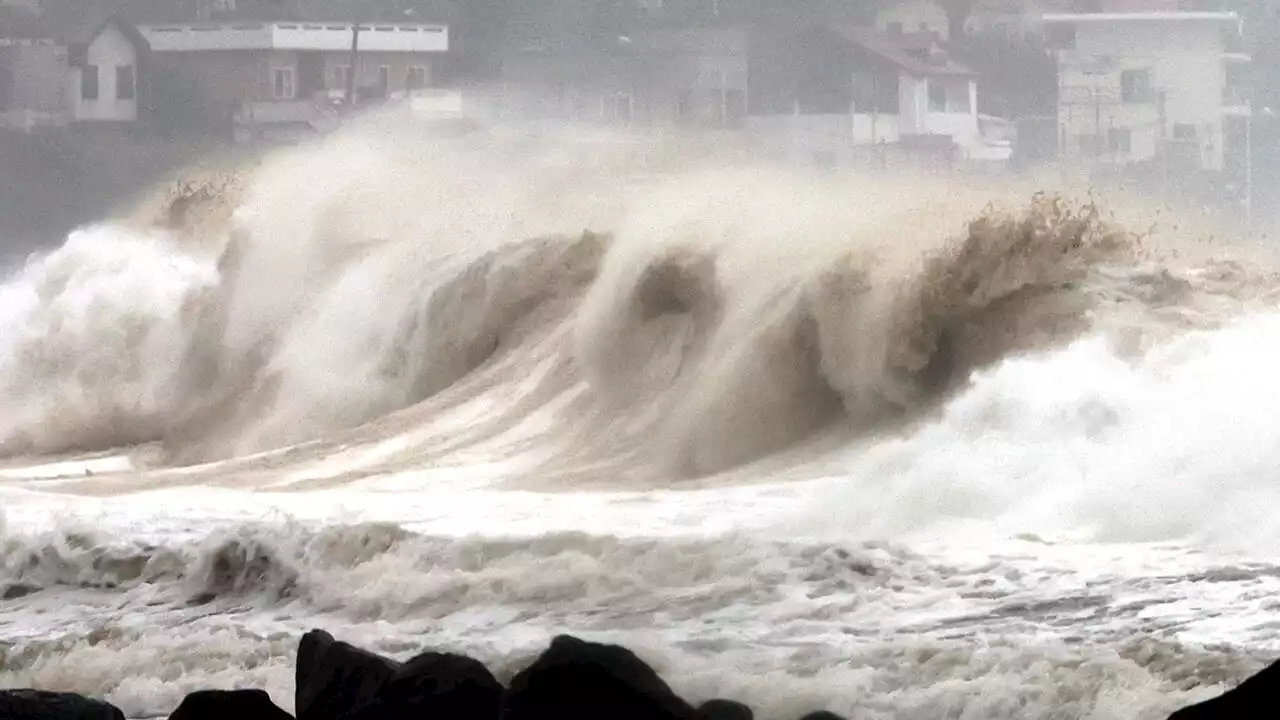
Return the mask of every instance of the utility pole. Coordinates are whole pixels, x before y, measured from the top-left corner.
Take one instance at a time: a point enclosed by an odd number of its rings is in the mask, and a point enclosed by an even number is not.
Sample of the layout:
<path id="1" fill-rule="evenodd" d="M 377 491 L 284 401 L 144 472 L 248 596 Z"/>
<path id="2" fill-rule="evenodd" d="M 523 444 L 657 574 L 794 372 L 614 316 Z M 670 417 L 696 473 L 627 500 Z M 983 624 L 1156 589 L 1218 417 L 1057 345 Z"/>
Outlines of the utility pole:
<path id="1" fill-rule="evenodd" d="M 1253 174 L 1252 151 L 1252 134 L 1253 122 L 1252 103 L 1250 102 L 1247 107 L 1245 134 L 1245 200 L 1246 232 L 1251 234 L 1253 227 Z"/>
<path id="2" fill-rule="evenodd" d="M 346 104 L 350 107 L 354 107 L 356 102 L 356 80 L 358 72 L 358 60 L 360 25 L 360 18 L 357 13 L 353 18 L 351 43 L 348 73 L 347 71 Z"/>

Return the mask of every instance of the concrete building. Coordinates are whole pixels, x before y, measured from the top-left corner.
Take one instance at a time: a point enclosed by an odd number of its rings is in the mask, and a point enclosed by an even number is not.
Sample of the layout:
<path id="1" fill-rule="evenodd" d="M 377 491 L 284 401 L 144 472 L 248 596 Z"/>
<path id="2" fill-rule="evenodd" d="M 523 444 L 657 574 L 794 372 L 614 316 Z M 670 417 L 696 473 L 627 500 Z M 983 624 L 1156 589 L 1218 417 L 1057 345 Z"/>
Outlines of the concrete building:
<path id="1" fill-rule="evenodd" d="M 335 106 L 343 102 L 353 86 L 357 101 L 366 102 L 405 97 L 434 88 L 435 65 L 450 46 L 448 26 L 412 23 L 372 23 L 359 25 L 358 32 L 352 23 L 248 21 L 240 22 L 145 25 L 138 28 L 150 43 L 157 69 L 157 110 L 162 103 L 176 104 L 170 111 L 186 111 L 188 120 L 231 121 L 240 134 L 268 133 L 321 127 L 334 121 Z M 358 48 L 354 72 L 352 65 L 353 34 Z"/>
<path id="2" fill-rule="evenodd" d="M 1058 143 L 1060 159 L 1084 164 L 1127 165 L 1150 162 L 1181 169 L 1221 170 L 1227 154 L 1244 152 L 1242 130 L 1249 111 L 1244 88 L 1249 56 L 1239 51 L 1236 42 L 1242 28 L 1235 13 L 1166 11 L 1044 15 L 1047 36 L 1057 55 L 1059 74 Z"/>

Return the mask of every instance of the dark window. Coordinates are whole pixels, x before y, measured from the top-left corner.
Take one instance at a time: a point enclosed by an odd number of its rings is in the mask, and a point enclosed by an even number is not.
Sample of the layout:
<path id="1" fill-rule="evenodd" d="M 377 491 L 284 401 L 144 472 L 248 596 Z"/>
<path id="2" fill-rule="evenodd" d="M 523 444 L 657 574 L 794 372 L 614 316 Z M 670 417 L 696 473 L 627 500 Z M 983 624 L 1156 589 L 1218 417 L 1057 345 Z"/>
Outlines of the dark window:
<path id="1" fill-rule="evenodd" d="M 1143 69 L 1141 70 L 1123 70 L 1121 74 L 1121 89 L 1123 101 L 1127 103 L 1146 103 L 1154 101 L 1154 93 L 1152 87 L 1150 70 Z"/>
<path id="2" fill-rule="evenodd" d="M 417 90 L 427 87 L 427 68 L 420 66 L 416 66 L 408 68 L 407 83 L 408 90 Z"/>
<path id="3" fill-rule="evenodd" d="M 13 101 L 14 89 L 13 74 L 7 66 L 0 66 L 0 112 L 4 112 L 8 110 Z"/>
<path id="4" fill-rule="evenodd" d="M 1182 141 L 1192 141 L 1196 140 L 1197 136 L 1196 126 L 1192 124 L 1178 123 L 1173 125 L 1173 136 L 1175 140 Z"/>
<path id="5" fill-rule="evenodd" d="M 136 92 L 135 75 L 133 66 L 116 66 L 116 98 L 122 100 L 135 100 Z"/>
<path id="6" fill-rule="evenodd" d="M 724 123 L 725 127 L 737 128 L 743 125 L 746 115 L 746 93 L 739 89 L 727 89 L 724 94 Z"/>
<path id="7" fill-rule="evenodd" d="M 81 98 L 85 100 L 97 100 L 99 96 L 99 68 L 95 65 L 85 65 L 81 71 Z"/>
<path id="8" fill-rule="evenodd" d="M 1076 48 L 1076 30 L 1074 25 L 1054 23 L 1048 26 L 1047 39 L 1049 47 L 1053 49 L 1064 50 L 1071 50 Z"/>
<path id="9" fill-rule="evenodd" d="M 947 99 L 946 86 L 942 82 L 932 80 L 928 82 L 928 99 L 930 112 L 946 112 L 947 108 Z"/>
<path id="10" fill-rule="evenodd" d="M 1114 153 L 1127 154 L 1131 152 L 1131 130 L 1124 128 L 1111 128 L 1108 134 L 1108 142 L 1110 150 Z"/>
<path id="11" fill-rule="evenodd" d="M 889 34 L 895 36 L 901 36 L 904 31 L 904 27 L 903 22 L 897 21 L 887 23 L 887 29 Z"/>
<path id="12" fill-rule="evenodd" d="M 390 78 L 391 74 L 391 67 L 386 65 L 381 65 L 378 69 L 378 88 L 381 94 L 385 95 L 389 90 L 391 86 Z"/>
<path id="13" fill-rule="evenodd" d="M 625 93 L 615 93 L 602 96 L 601 101 L 601 117 L 606 121 L 614 123 L 629 124 L 632 119 L 632 99 L 630 95 Z"/>

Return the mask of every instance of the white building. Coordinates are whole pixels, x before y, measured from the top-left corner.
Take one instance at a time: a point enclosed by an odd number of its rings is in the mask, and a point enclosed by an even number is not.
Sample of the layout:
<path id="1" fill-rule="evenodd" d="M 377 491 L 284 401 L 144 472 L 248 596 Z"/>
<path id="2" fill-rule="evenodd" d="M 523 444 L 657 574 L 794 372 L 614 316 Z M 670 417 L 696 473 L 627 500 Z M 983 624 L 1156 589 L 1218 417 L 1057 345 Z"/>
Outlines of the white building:
<path id="1" fill-rule="evenodd" d="M 752 76 L 755 107 L 748 125 L 761 141 L 786 147 L 791 154 L 834 157 L 865 157 L 865 150 L 926 152 L 952 161 L 1005 162 L 1012 150 L 1007 138 L 989 137 L 977 111 L 978 78 L 975 72 L 947 55 L 932 32 L 886 36 L 870 28 L 812 29 L 798 36 L 780 39 L 781 51 L 759 50 Z M 803 51 L 788 51 L 799 46 Z"/>
<path id="2" fill-rule="evenodd" d="M 1157 161 L 1179 168 L 1221 170 L 1226 155 L 1244 150 L 1230 146 L 1249 111 L 1242 83 L 1250 57 L 1235 51 L 1234 39 L 1240 36 L 1240 20 L 1234 12 L 1173 12 L 1045 14 L 1046 33 L 1058 56 L 1059 78 L 1058 140 L 1060 158 L 1087 164 L 1121 165 Z"/>
<path id="3" fill-rule="evenodd" d="M 139 118 L 140 69 L 149 51 L 147 41 L 130 25 L 112 18 L 98 28 L 85 41 L 69 47 L 66 89 L 70 118 L 74 122 L 102 122 L 123 123 L 134 122 Z"/>

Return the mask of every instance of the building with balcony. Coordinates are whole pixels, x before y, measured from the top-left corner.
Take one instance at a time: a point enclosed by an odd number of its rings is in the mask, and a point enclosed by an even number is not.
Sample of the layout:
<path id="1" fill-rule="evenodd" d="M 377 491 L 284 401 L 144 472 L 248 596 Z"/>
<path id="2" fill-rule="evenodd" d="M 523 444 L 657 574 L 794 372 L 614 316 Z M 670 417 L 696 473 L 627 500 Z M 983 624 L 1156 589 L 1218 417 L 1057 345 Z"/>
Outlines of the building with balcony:
<path id="1" fill-rule="evenodd" d="M 143 25 L 138 28 L 150 45 L 155 66 L 154 91 L 157 112 L 179 123 L 231 123 L 238 136 L 272 134 L 276 131 L 319 129 L 335 122 L 336 108 L 354 91 L 353 101 L 364 103 L 411 97 L 434 88 L 436 64 L 450 46 L 448 26 L 416 23 L 329 23 L 286 21 L 240 21 L 236 22 Z"/>
<path id="2" fill-rule="evenodd" d="M 1158 163 L 1167 168 L 1221 171 L 1226 156 L 1243 152 L 1243 130 L 1249 111 L 1244 84 L 1250 57 L 1240 50 L 1241 24 L 1237 14 L 1229 12 L 1176 11 L 1045 14 L 1046 34 L 1057 56 L 1059 93 L 1058 108 L 1058 157 L 1087 164 L 1122 165 Z"/>

